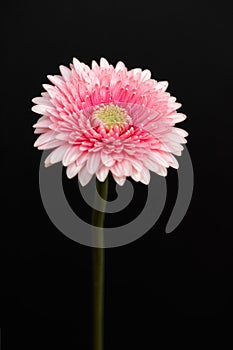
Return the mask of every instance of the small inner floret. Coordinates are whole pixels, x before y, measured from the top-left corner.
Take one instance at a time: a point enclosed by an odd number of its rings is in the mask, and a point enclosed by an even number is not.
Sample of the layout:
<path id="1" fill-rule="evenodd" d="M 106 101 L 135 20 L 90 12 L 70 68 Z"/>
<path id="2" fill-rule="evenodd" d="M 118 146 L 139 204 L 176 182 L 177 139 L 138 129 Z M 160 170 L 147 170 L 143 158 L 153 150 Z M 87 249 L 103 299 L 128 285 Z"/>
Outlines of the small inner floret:
<path id="1" fill-rule="evenodd" d="M 121 126 L 129 122 L 130 117 L 128 115 L 126 110 L 116 105 L 111 104 L 109 105 L 105 105 L 98 108 L 95 113 L 95 117 L 100 121 L 104 123 L 105 125 L 109 127 L 116 126 Z"/>

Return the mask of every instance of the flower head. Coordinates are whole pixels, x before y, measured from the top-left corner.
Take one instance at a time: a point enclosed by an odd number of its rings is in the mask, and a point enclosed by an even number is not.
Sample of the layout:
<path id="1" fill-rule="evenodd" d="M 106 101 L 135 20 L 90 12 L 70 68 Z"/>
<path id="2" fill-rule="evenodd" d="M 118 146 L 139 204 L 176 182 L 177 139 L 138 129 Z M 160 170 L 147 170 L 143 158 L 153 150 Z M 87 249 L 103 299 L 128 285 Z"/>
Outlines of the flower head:
<path id="1" fill-rule="evenodd" d="M 122 62 L 118 62 L 115 68 L 102 57 L 99 66 L 94 60 L 91 68 L 74 58 L 70 68 L 60 66 L 61 75 L 47 76 L 53 85 L 44 84 L 43 86 L 46 91 L 32 101 L 37 104 L 31 108 L 34 112 L 43 115 L 34 126 L 36 134 L 41 134 L 33 146 L 41 150 L 54 149 L 45 160 L 45 167 L 61 161 L 67 168 L 67 176 L 71 178 L 78 174 L 79 180 L 82 185 L 86 185 L 95 173 L 99 181 L 104 181 L 110 171 L 118 184 L 123 185 L 127 176 L 131 176 L 136 181 L 148 184 L 150 180 L 150 171 L 166 177 L 168 167 L 178 168 L 178 163 L 174 155 L 180 155 L 183 148 L 181 144 L 186 142 L 185 138 L 188 134 L 183 130 L 173 126 L 178 122 L 182 122 L 187 116 L 176 111 L 181 105 L 166 91 L 168 82 L 158 82 L 152 78 L 149 70 L 134 69 L 128 70 Z"/>

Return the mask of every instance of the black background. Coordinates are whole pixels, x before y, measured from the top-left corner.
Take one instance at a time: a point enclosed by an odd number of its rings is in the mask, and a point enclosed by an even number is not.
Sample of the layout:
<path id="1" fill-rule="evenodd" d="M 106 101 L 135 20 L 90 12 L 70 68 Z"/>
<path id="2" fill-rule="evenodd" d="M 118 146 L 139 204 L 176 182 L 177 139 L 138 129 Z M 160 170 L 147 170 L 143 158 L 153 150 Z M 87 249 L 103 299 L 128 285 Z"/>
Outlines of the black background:
<path id="1" fill-rule="evenodd" d="M 1 160 L 2 164 L 1 178 L 3 213 L 2 233 L 3 243 L 2 324 L 3 349 L 91 349 L 91 248 L 79 245 L 67 238 L 55 228 L 46 215 L 40 197 L 38 182 L 38 171 L 41 152 L 33 148 L 35 137 L 32 127 L 38 116 L 31 112 L 31 99 L 42 92 L 41 84 L 47 82 L 46 74 L 58 74 L 59 64 L 69 65 L 73 56 L 88 64 L 94 59 L 105 57 L 114 65 L 120 59 L 130 68 L 139 67 L 151 69 L 154 79 L 169 81 L 169 92 L 182 103 L 181 111 L 189 117 L 180 126 L 189 131 L 188 148 L 193 162 L 195 185 L 192 201 L 187 214 L 177 229 L 169 235 L 165 235 L 165 228 L 175 201 L 177 189 L 177 173 L 171 169 L 167 178 L 168 194 L 165 209 L 155 226 L 140 239 L 126 246 L 106 250 L 105 331 L 106 349 L 151 348 L 163 349 L 169 343 L 190 348 L 192 344 L 208 344 L 217 338 L 222 342 L 232 324 L 233 298 L 232 219 L 231 214 L 232 80 L 231 1 L 144 1 L 140 2 L 120 1 L 115 2 L 91 1 L 9 1 L 4 7 L 2 18 L 4 39 L 2 55 L 6 61 L 2 66 Z M 77 207 L 80 203 L 76 181 L 63 179 L 67 196 L 74 205 L 77 196 Z M 135 211 L 142 209 L 141 193 L 146 193 L 146 186 L 135 184 Z M 126 222 L 132 212 L 123 211 L 122 217 Z M 220 336 L 220 326 L 224 324 L 224 336 Z M 114 190 L 110 195 L 114 198 Z"/>

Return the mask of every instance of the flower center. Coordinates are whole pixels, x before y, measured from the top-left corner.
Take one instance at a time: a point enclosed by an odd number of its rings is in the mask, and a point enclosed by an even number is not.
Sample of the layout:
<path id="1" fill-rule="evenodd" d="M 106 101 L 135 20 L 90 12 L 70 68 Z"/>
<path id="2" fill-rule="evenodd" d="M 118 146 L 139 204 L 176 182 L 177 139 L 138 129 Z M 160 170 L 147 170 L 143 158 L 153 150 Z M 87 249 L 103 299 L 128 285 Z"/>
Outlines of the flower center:
<path id="1" fill-rule="evenodd" d="M 108 104 L 110 105 L 105 105 L 99 106 L 96 110 L 94 115 L 97 120 L 101 122 L 106 126 L 108 127 L 117 126 L 123 126 L 124 124 L 128 124 L 131 120 L 131 119 L 128 115 L 126 110 L 125 109 L 113 104 Z"/>

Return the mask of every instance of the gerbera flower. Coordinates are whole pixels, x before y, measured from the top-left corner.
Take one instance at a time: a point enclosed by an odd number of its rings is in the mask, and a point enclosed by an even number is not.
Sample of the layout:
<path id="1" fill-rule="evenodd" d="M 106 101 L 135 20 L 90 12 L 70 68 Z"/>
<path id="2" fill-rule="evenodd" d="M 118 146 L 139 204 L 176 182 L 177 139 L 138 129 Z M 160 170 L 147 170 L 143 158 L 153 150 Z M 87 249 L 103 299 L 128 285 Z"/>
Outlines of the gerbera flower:
<path id="1" fill-rule="evenodd" d="M 129 71 L 122 62 L 118 62 L 115 68 L 102 57 L 99 66 L 94 60 L 91 68 L 75 58 L 69 68 L 60 65 L 61 75 L 47 76 L 53 85 L 43 84 L 43 88 L 47 91 L 32 100 L 36 105 L 31 109 L 37 113 L 43 115 L 34 126 L 36 134 L 41 134 L 33 146 L 41 150 L 54 149 L 45 160 L 45 167 L 61 161 L 67 168 L 67 176 L 71 178 L 78 174 L 79 181 L 83 186 L 87 184 L 95 173 L 99 181 L 103 182 L 110 171 L 118 184 L 122 186 L 129 175 L 136 181 L 148 184 L 150 180 L 150 171 L 166 177 L 168 167 L 178 168 L 178 163 L 173 154 L 179 156 L 183 148 L 181 144 L 186 142 L 185 138 L 188 134 L 184 130 L 174 127 L 176 123 L 184 120 L 186 116 L 176 111 L 181 105 L 166 91 L 168 83 L 163 81 L 159 82 L 151 78 L 150 70 L 133 69 Z"/>

